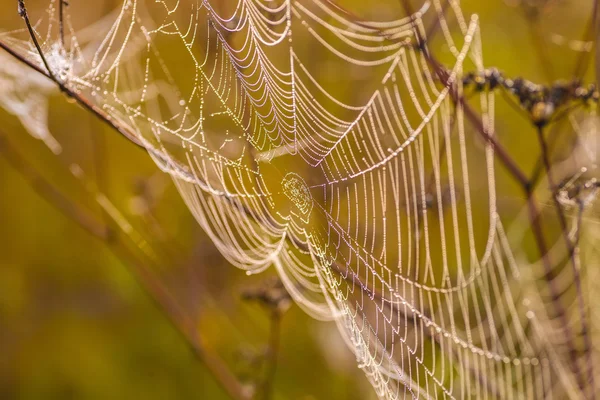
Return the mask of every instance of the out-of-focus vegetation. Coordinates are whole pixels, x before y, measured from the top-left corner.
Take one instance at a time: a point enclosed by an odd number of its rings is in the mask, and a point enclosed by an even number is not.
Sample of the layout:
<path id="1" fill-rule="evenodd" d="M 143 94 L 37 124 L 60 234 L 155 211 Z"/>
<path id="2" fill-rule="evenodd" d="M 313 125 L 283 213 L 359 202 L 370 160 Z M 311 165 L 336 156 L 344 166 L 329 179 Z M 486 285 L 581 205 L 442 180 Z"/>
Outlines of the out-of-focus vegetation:
<path id="1" fill-rule="evenodd" d="M 31 399 L 179 398 L 218 399 L 227 397 L 203 364 L 199 361 L 156 303 L 141 288 L 127 261 L 114 255 L 110 239 L 96 239 L 52 206 L 39 192 L 39 183 L 31 167 L 72 201 L 103 213 L 69 171 L 69 160 L 75 160 L 89 172 L 88 180 L 113 201 L 157 253 L 162 267 L 159 277 L 169 292 L 175 293 L 190 314 L 196 316 L 204 345 L 218 353 L 241 381 L 250 385 L 261 382 L 271 327 L 270 312 L 258 303 L 242 299 L 247 289 L 261 286 L 272 272 L 249 277 L 226 263 L 197 225 L 167 177 L 159 172 L 147 154 L 136 148 L 57 92 L 50 103 L 49 128 L 65 147 L 63 153 L 57 158 L 39 141 L 29 136 L 17 118 L 0 109 L 0 186 L 0 398 Z M 480 14 L 485 65 L 497 67 L 513 78 L 520 76 L 542 83 L 573 76 L 574 65 L 581 52 L 572 50 L 558 38 L 580 40 L 589 17 L 593 1 L 464 0 L 465 14 Z M 373 397 L 371 389 L 333 324 L 314 321 L 293 305 L 281 318 L 280 347 L 274 384 L 274 398 L 309 399 L 361 399 Z M 526 170 L 532 169 L 539 151 L 533 129 L 507 103 L 497 102 L 497 133 L 516 161 Z M 114 8 L 119 1 L 70 1 L 69 12 L 76 28 Z M 498 184 L 499 203 L 509 214 L 521 211 L 519 188 L 500 172 Z M 23 28 L 17 12 L 16 1 L 0 0 L 0 30 Z M 371 17 L 386 15 L 394 3 L 379 7 L 376 2 L 352 1 L 354 9 Z M 27 1 L 31 14 L 42 16 L 48 1 Z M 594 70 L 590 67 L 583 81 L 594 81 Z M 13 163 L 16 158 L 26 160 L 27 167 Z"/>

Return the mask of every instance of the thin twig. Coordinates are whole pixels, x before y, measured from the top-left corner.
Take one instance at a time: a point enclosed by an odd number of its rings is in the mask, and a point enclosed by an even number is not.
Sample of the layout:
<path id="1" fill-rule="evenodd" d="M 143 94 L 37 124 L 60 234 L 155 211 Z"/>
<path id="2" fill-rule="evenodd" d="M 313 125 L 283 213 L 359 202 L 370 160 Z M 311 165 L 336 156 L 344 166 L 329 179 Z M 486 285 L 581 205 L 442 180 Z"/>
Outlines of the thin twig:
<path id="1" fill-rule="evenodd" d="M 64 0 L 58 0 L 58 27 L 60 39 L 60 43 L 63 49 L 65 48 L 65 7 L 68 3 Z"/>
<path id="2" fill-rule="evenodd" d="M 78 104 L 115 130 L 132 143 L 141 148 L 148 150 L 139 138 L 127 126 L 111 117 L 104 111 L 82 95 L 70 89 L 67 84 L 57 79 L 50 71 L 46 71 L 13 49 L 0 38 L 0 47 L 12 56 L 24 64 L 53 81 L 66 96 L 76 101 Z"/>
<path id="3" fill-rule="evenodd" d="M 544 168 L 544 161 L 541 154 L 537 159 L 529 179 L 533 188 L 537 187 L 540 181 L 543 176 Z M 547 136 L 546 143 L 548 150 L 552 149 L 557 141 L 559 135 L 560 129 L 557 129 L 557 125 L 553 125 L 549 132 Z M 561 125 L 562 120 L 557 123 Z"/>
<path id="4" fill-rule="evenodd" d="M 54 81 L 58 83 L 60 81 L 55 75 L 49 65 L 37 38 L 37 36 L 30 21 L 26 6 L 25 5 L 24 0 L 18 0 L 18 13 L 24 20 L 30 36 L 45 67 L 50 78 Z"/>
<path id="5" fill-rule="evenodd" d="M 64 0 L 58 0 L 59 16 L 59 32 L 60 42 L 63 49 L 65 49 L 65 43 L 64 22 L 64 6 L 69 4 Z"/>

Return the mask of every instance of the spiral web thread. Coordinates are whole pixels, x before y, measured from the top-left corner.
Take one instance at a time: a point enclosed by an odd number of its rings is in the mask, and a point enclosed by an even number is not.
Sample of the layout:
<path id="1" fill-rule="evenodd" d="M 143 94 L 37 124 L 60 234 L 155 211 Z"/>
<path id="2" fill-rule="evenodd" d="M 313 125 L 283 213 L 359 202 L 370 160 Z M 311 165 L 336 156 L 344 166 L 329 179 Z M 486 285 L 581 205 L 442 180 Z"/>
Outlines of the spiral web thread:
<path id="1" fill-rule="evenodd" d="M 87 52 L 72 37 L 71 52 L 58 48 L 49 60 L 69 86 L 92 97 L 111 116 L 133 129 L 161 169 L 171 174 L 189 209 L 228 261 L 252 275 L 273 266 L 296 302 L 315 318 L 333 319 L 380 398 L 578 398 L 583 396 L 564 352 L 547 333 L 553 323 L 544 306 L 537 275 L 522 272 L 524 261 L 516 259 L 496 209 L 494 151 L 490 145 L 474 139 L 464 121 L 463 105 L 453 103 L 450 93 L 453 87 L 461 96 L 463 70 L 484 70 L 477 17 L 464 18 L 458 2 L 433 0 L 408 17 L 377 22 L 363 20 L 328 0 L 208 2 L 126 0 L 107 34 Z M 443 84 L 430 65 L 427 37 L 433 22 L 439 27 L 435 45 L 446 52 L 449 80 Z M 481 92 L 477 101 L 486 134 L 494 135 L 494 94 Z M 57 47 L 47 39 L 45 49 Z"/>

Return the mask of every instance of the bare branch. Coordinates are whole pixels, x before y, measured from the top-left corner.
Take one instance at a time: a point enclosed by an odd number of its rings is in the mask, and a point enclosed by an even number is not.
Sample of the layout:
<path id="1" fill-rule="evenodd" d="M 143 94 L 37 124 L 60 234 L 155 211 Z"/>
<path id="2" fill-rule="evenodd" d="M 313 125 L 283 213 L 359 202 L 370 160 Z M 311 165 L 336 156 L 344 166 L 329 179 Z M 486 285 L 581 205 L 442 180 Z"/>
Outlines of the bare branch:
<path id="1" fill-rule="evenodd" d="M 59 35 L 61 44 L 63 49 L 65 49 L 65 42 L 64 23 L 64 6 L 68 6 L 68 2 L 65 0 L 58 0 L 59 16 Z"/>
<path id="2" fill-rule="evenodd" d="M 37 38 L 37 36 L 31 24 L 27 10 L 24 0 L 18 0 L 18 13 L 24 20 L 30 36 L 43 63 L 47 71 L 49 77 L 58 84 L 59 80 L 54 73 L 50 67 L 46 59 L 42 49 Z"/>

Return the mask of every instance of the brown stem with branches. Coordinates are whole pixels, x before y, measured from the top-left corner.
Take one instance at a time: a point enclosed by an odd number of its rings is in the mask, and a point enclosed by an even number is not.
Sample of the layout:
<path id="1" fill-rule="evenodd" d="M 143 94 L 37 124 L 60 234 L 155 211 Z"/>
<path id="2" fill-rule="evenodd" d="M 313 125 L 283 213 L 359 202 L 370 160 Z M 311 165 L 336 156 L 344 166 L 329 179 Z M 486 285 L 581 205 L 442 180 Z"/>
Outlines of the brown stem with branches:
<path id="1" fill-rule="evenodd" d="M 581 389 L 585 390 L 584 378 L 580 371 L 575 348 L 574 335 L 571 328 L 563 305 L 560 299 L 560 293 L 552 277 L 552 263 L 549 258 L 548 247 L 544 238 L 540 212 L 535 199 L 531 182 L 495 138 L 486 131 L 481 120 L 467 102 L 463 96 L 459 94 L 455 84 L 450 82 L 447 72 L 429 51 L 423 51 L 425 58 L 440 80 L 446 86 L 451 86 L 450 94 L 454 103 L 460 105 L 470 123 L 475 127 L 475 131 L 494 149 L 495 155 L 513 177 L 519 183 L 525 194 L 530 217 L 531 229 L 539 251 L 553 304 L 557 311 L 569 346 L 574 373 L 577 377 Z M 577 296 L 580 302 L 583 302 L 580 278 L 577 268 L 574 264 L 574 278 L 578 292 Z M 409 0 L 400 0 L 407 15 L 413 15 L 412 8 Z M 419 48 L 424 49 L 425 41 L 417 30 L 417 40 Z M 588 374 L 594 374 L 589 364 Z M 589 332 L 584 332 L 584 336 L 589 336 Z"/>
<path id="2" fill-rule="evenodd" d="M 553 203 L 558 217 L 562 235 L 564 239 L 568 254 L 568 259 L 572 266 L 573 278 L 577 294 L 577 305 L 579 310 L 585 348 L 585 355 L 589 379 L 587 385 L 582 375 L 577 374 L 578 383 L 583 391 L 587 387 L 591 388 L 590 398 L 595 398 L 593 364 L 591 357 L 591 340 L 588 330 L 588 324 L 585 303 L 582 293 L 580 270 L 576 260 L 575 245 L 569 236 L 569 230 L 564 210 L 558 199 L 557 186 L 554 178 L 550 159 L 549 142 L 544 134 L 544 125 L 540 124 L 536 126 L 536 131 L 541 153 L 538 159 L 532 176 L 530 180 L 531 187 L 535 187 L 539 181 L 543 171 L 545 171 Z M 543 38 L 538 32 L 537 17 L 533 15 L 529 18 L 532 24 L 530 30 L 534 41 L 539 45 L 535 47 L 538 52 L 538 56 L 548 79 L 553 79 L 553 74 Z M 583 41 L 591 40 L 598 22 L 599 0 L 594 0 L 593 9 L 584 33 Z M 589 63 L 589 53 L 582 52 L 575 62 L 574 77 L 575 81 L 579 80 L 585 72 Z M 553 140 L 562 126 L 562 120 L 559 120 L 557 125 L 553 126 L 550 132 L 550 136 Z M 574 365 L 575 370 L 578 370 L 576 355 L 575 351 L 571 351 L 571 361 Z M 580 206 L 579 217 L 582 212 L 582 207 Z M 576 229 L 579 230 L 579 223 Z"/>

